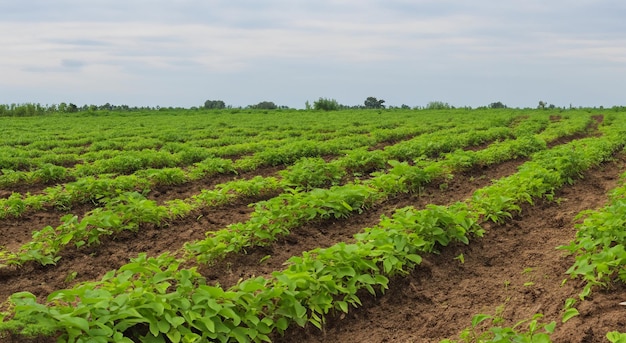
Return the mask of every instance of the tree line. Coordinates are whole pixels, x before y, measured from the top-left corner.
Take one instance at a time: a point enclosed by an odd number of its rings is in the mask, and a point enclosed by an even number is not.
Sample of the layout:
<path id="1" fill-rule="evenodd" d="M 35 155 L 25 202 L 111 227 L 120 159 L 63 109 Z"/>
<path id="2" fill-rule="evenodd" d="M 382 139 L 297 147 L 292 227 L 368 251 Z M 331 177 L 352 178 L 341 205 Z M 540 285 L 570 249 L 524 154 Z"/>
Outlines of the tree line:
<path id="1" fill-rule="evenodd" d="M 108 103 L 101 105 L 87 105 L 77 106 L 76 104 L 63 102 L 59 104 L 45 105 L 36 103 L 10 104 L 0 104 L 0 116 L 14 116 L 18 117 L 33 116 L 61 113 L 75 113 L 79 112 L 94 113 L 101 111 L 120 112 L 178 110 L 213 110 L 230 109 L 239 110 L 243 109 L 258 110 L 266 110 L 289 109 L 289 106 L 280 106 L 271 101 L 264 101 L 243 107 L 235 107 L 228 105 L 222 100 L 207 100 L 200 106 L 195 106 L 188 108 L 179 107 L 141 106 L 115 105 Z M 430 101 L 424 106 L 411 107 L 404 104 L 400 106 L 385 106 L 385 100 L 370 96 L 365 99 L 363 104 L 350 106 L 339 103 L 336 99 L 321 97 L 312 103 L 306 101 L 305 110 L 331 111 L 351 109 L 391 109 L 436 110 L 455 109 L 455 107 L 443 101 Z M 475 109 L 504 109 L 509 107 L 498 100 L 485 106 L 480 106 Z M 557 107 L 544 101 L 539 101 L 538 109 L 551 110 L 558 109 L 562 110 L 567 109 Z M 579 107 L 577 109 L 605 109 L 601 106 L 599 108 Z M 619 110 L 625 106 L 614 106 L 611 108 Z M 569 109 L 575 109 L 570 103 Z M 468 109 L 472 107 L 462 107 Z"/>

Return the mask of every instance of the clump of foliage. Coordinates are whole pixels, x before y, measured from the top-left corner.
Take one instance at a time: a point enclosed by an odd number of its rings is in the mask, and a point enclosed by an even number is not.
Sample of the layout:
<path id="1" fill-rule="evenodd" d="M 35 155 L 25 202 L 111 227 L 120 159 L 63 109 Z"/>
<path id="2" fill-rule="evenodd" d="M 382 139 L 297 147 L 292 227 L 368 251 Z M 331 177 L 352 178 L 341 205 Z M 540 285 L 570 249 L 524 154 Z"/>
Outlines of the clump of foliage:
<path id="1" fill-rule="evenodd" d="M 445 109 L 451 109 L 452 107 L 447 103 L 440 101 L 432 101 L 427 104 L 426 109 L 432 109 L 436 110 Z"/>
<path id="2" fill-rule="evenodd" d="M 207 109 L 224 109 L 226 106 L 224 101 L 220 100 L 206 100 L 204 104 L 204 108 Z"/>
<path id="3" fill-rule="evenodd" d="M 488 107 L 494 109 L 499 109 L 506 108 L 508 107 L 501 102 L 499 100 L 498 102 L 494 102 L 489 105 Z"/>
<path id="4" fill-rule="evenodd" d="M 382 104 L 386 101 L 382 99 L 379 100 L 374 97 L 368 97 L 364 102 L 364 103 L 365 108 L 372 109 L 382 109 L 386 107 Z"/>
<path id="5" fill-rule="evenodd" d="M 320 187 L 326 187 L 339 184 L 342 178 L 345 174 L 345 170 L 336 164 L 326 163 L 321 157 L 313 157 L 311 158 L 304 158 L 280 173 L 285 183 L 290 186 L 295 187 L 302 187 L 307 190 Z"/>
<path id="6" fill-rule="evenodd" d="M 277 109 L 278 107 L 274 102 L 268 101 L 263 101 L 255 105 L 251 105 L 250 108 L 257 109 L 263 109 L 267 110 L 272 109 Z"/>
<path id="7" fill-rule="evenodd" d="M 517 323 L 512 327 L 500 327 L 495 325 L 502 321 L 502 317 L 479 314 L 472 318 L 471 328 L 467 328 L 461 332 L 459 341 L 453 340 L 444 340 L 439 343 L 489 343 L 528 342 L 547 343 L 551 342 L 550 337 L 556 327 L 556 322 L 543 323 L 539 320 L 543 317 L 541 314 L 535 314 L 531 320 L 523 320 Z M 493 325 L 487 332 L 480 332 L 479 325 L 487 320 L 492 320 Z M 522 328 L 523 325 L 528 325 L 527 329 Z"/>
<path id="8" fill-rule="evenodd" d="M 343 107 L 335 99 L 331 99 L 321 98 L 321 97 L 316 101 L 314 102 L 313 107 L 316 110 L 332 111 L 337 110 L 339 110 Z"/>

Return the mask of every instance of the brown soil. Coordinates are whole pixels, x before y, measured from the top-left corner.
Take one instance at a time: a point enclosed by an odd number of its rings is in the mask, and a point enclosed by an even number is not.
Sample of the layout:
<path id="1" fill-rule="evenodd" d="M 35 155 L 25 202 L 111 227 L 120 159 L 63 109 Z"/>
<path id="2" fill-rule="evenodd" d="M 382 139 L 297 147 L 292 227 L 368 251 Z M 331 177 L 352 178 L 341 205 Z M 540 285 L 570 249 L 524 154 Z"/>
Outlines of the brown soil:
<path id="1" fill-rule="evenodd" d="M 345 219 L 322 220 L 309 223 L 292 231 L 289 235 L 281 238 L 271 246 L 250 248 L 244 254 L 234 254 L 210 266 L 200 266 L 199 271 L 211 282 L 226 287 L 234 285 L 238 280 L 256 276 L 267 276 L 273 271 L 282 269 L 286 260 L 303 252 L 317 248 L 328 247 L 340 242 L 353 242 L 353 235 L 367 227 L 371 227 L 377 224 L 380 220 L 381 215 L 391 216 L 396 209 L 408 206 L 422 208 L 428 204 L 446 205 L 469 197 L 477 189 L 487 185 L 493 180 L 515 173 L 518 166 L 522 164 L 524 160 L 516 160 L 503 163 L 485 170 L 477 169 L 458 175 L 444 183 L 436 182 L 427 186 L 421 194 L 403 194 L 377 205 L 373 208 Z"/>
<path id="2" fill-rule="evenodd" d="M 553 122 L 556 122 L 561 121 L 562 117 L 559 115 L 550 115 L 549 119 Z"/>
<path id="3" fill-rule="evenodd" d="M 39 230 L 47 226 L 57 227 L 62 223 L 61 218 L 68 214 L 73 214 L 81 217 L 87 212 L 93 208 L 93 206 L 85 205 L 80 205 L 72 209 L 65 211 L 53 209 L 49 209 L 44 211 L 32 212 L 28 212 L 17 218 L 8 217 L 0 220 L 0 225 L 3 234 L 0 237 L 0 247 L 4 247 L 10 251 L 15 251 L 22 245 L 32 240 L 32 232 Z"/>
<path id="4" fill-rule="evenodd" d="M 18 218 L 12 218 L 10 217 L 0 220 L 0 224 L 3 234 L 0 238 L 0 247 L 4 247 L 10 251 L 15 251 L 22 245 L 31 241 L 32 232 L 39 230 L 47 226 L 56 227 L 62 223 L 61 218 L 67 214 L 77 215 L 80 219 L 88 212 L 96 207 L 93 203 L 86 204 L 76 205 L 72 208 L 64 211 L 51 208 L 40 211 L 28 211 Z M 282 168 L 276 167 L 260 168 L 255 172 L 242 173 L 241 175 L 227 174 L 221 174 L 176 186 L 165 186 L 155 187 L 147 196 L 148 199 L 156 201 L 159 205 L 163 205 L 168 200 L 189 198 L 199 193 L 204 189 L 212 189 L 215 185 L 237 179 L 251 178 L 257 175 L 266 177 L 274 174 Z"/>
<path id="5" fill-rule="evenodd" d="M 174 252 L 182 247 L 185 242 L 204 238 L 205 232 L 223 228 L 229 224 L 247 220 L 252 208 L 248 207 L 247 203 L 242 202 L 221 207 L 206 209 L 181 221 L 176 222 L 175 226 L 159 228 L 155 227 L 143 227 L 139 232 L 132 232 L 126 231 L 110 237 L 104 237 L 100 245 L 89 248 L 74 249 L 70 246 L 61 253 L 61 258 L 56 265 L 42 266 L 34 263 L 30 263 L 18 268 L 10 268 L 0 269 L 0 299 L 5 299 L 13 293 L 20 291 L 29 291 L 42 300 L 52 291 L 70 287 L 77 282 L 100 279 L 106 272 L 120 267 L 138 254 L 143 252 L 151 256 L 156 256 L 167 251 Z M 76 273 L 76 277 L 68 282 L 67 277 L 72 273 Z"/>
<path id="6" fill-rule="evenodd" d="M 37 184 L 32 185 L 26 184 L 21 184 L 17 185 L 4 186 L 6 187 L 0 190 L 0 199 L 5 198 L 9 198 L 13 193 L 17 193 L 24 194 L 29 193 L 33 195 L 41 194 L 45 188 L 49 187 L 49 185 Z"/>
<path id="7" fill-rule="evenodd" d="M 564 272 L 573 264 L 573 258 L 554 248 L 569 243 L 575 236 L 573 217 L 582 210 L 598 208 L 605 204 L 607 191 L 617 186 L 618 176 L 626 170 L 626 157 L 622 155 L 618 160 L 586 173 L 584 178 L 558 192 L 559 202 L 538 201 L 534 206 L 524 206 L 522 213 L 503 225 L 489 225 L 485 237 L 474 239 L 468 246 L 457 245 L 444 248 L 440 255 L 425 255 L 424 262 L 407 277 L 393 279 L 384 295 L 376 297 L 362 294 L 363 307 L 351 310 L 347 315 L 329 316 L 324 332 L 312 327 L 291 329 L 282 337 L 275 337 L 276 342 L 436 342 L 446 338 L 458 338 L 458 332 L 470 326 L 471 317 L 478 313 L 494 314 L 503 306 L 504 325 L 514 325 L 517 321 L 530 318 L 536 313 L 544 313 L 544 322 L 557 321 L 557 329 L 551 338 L 555 342 L 589 343 L 606 341 L 605 334 L 610 331 L 623 330 L 626 323 L 625 309 L 617 303 L 626 300 L 626 286 L 617 286 L 609 291 L 598 290 L 578 306 L 581 314 L 564 324 L 560 323 L 566 298 L 576 298 L 583 285 L 577 280 L 562 281 L 569 278 Z M 454 257 L 464 255 L 464 264 Z"/>
<path id="8" fill-rule="evenodd" d="M 99 279 L 108 271 L 119 267 L 143 251 L 152 257 L 167 251 L 174 251 L 182 247 L 185 242 L 204 238 L 206 232 L 223 228 L 230 224 L 247 220 L 253 208 L 249 207 L 250 199 L 244 200 L 216 208 L 206 208 L 180 221 L 172 222 L 168 228 L 142 227 L 139 232 L 123 232 L 111 237 L 104 237 L 100 245 L 89 248 L 77 249 L 70 247 L 61 253 L 61 258 L 56 265 L 40 266 L 32 262 L 22 267 L 0 270 L 0 299 L 4 299 L 17 291 L 29 291 L 42 299 L 55 289 L 66 288 L 77 282 Z M 251 249 L 248 255 L 234 255 L 232 264 L 226 261 L 213 268 L 202 267 L 209 279 L 224 285 L 231 285 L 243 276 L 270 272 L 280 267 L 287 258 L 318 246 L 328 246 L 344 239 L 350 239 L 352 235 L 364 227 L 374 225 L 383 213 L 390 214 L 394 209 L 416 203 L 447 203 L 469 196 L 474 189 L 482 187 L 491 180 L 514 172 L 521 161 L 510 161 L 485 171 L 477 170 L 456 177 L 448 183 L 447 189 L 442 192 L 438 186 L 429 186 L 421 197 L 406 195 L 388 201 L 374 209 L 346 220 L 327 221 L 306 225 L 280 241 L 273 247 Z M 17 220 L 5 228 L 11 235 L 5 235 L 7 247 L 19 246 L 17 236 L 22 244 L 30 240 L 30 233 L 26 233 L 24 224 Z M 38 220 L 48 222 L 58 221 L 58 217 L 48 213 L 36 213 L 26 222 L 32 224 Z M 267 255 L 274 255 L 257 270 L 259 259 Z M 324 238 L 323 231 L 335 231 L 340 234 Z M 76 278 L 68 282 L 66 278 L 75 271 Z M 236 267 L 235 271 L 227 270 L 232 265 Z M 212 275 L 220 275 L 219 281 Z M 310 234 L 317 231 L 317 235 Z"/>
<path id="9" fill-rule="evenodd" d="M 620 173 L 626 170 L 626 156 L 619 156 L 616 162 L 608 163 L 585 174 L 585 178 L 559 192 L 559 203 L 539 201 L 533 206 L 525 206 L 521 214 L 503 225 L 488 225 L 486 236 L 474 239 L 469 245 L 454 245 L 442 249 L 441 254 L 424 256 L 424 262 L 407 277 L 393 279 L 386 293 L 375 297 L 362 293 L 363 307 L 351 310 L 347 315 L 328 316 L 324 332 L 312 327 L 290 329 L 283 337 L 274 337 L 275 342 L 436 342 L 445 338 L 455 338 L 462 329 L 469 326 L 471 317 L 478 313 L 494 314 L 497 308 L 504 306 L 503 316 L 506 326 L 539 312 L 544 313 L 547 321 L 557 320 L 557 330 L 552 337 L 554 342 L 604 342 L 606 332 L 623 328 L 626 321 L 623 308 L 616 304 L 626 300 L 626 285 L 607 292 L 599 290 L 578 307 L 582 314 L 561 325 L 560 319 L 565 298 L 575 297 L 582 287 L 579 281 L 571 280 L 562 285 L 573 259 L 554 248 L 572 241 L 575 234 L 572 218 L 581 210 L 597 208 L 605 204 L 607 191 L 615 187 Z M 126 232 L 107 238 L 100 246 L 89 249 L 67 249 L 56 266 L 41 267 L 30 265 L 15 269 L 0 271 L 0 302 L 16 291 L 30 291 L 42 299 L 53 290 L 70 287 L 76 282 L 98 279 L 108 271 L 117 268 L 142 251 L 154 256 L 166 251 L 176 251 L 186 242 L 204 237 L 205 232 L 222 228 L 231 223 L 245 221 L 252 210 L 245 200 L 235 204 L 208 209 L 163 228 L 144 227 L 138 233 Z M 443 185 L 436 183 L 426 188 L 422 195 L 410 194 L 396 197 L 348 219 L 318 221 L 299 228 L 270 246 L 250 249 L 244 253 L 230 256 L 213 266 L 204 266 L 199 269 L 210 281 L 226 286 L 253 275 L 265 275 L 282 268 L 285 260 L 304 251 L 319 247 L 326 247 L 341 241 L 351 241 L 354 233 L 377 223 L 382 214 L 390 215 L 395 209 L 410 205 L 420 208 L 429 203 L 446 204 L 469 197 L 477 189 L 514 172 L 523 161 L 517 160 L 457 175 Z M 205 187 L 207 183 L 190 188 L 175 187 L 159 190 L 158 200 L 185 197 Z M 43 223 L 59 219 L 46 213 L 32 214 Z M 454 257 L 464 255 L 464 264 Z M 18 337 L 10 342 L 27 342 Z M 10 221 L 4 221 L 2 227 L 10 227 Z M 76 279 L 66 279 L 75 272 Z M 55 341 L 42 338 L 41 342 Z"/>
<path id="10" fill-rule="evenodd" d="M 409 135 L 407 136 L 406 136 L 401 139 L 393 139 L 393 138 L 382 141 L 379 142 L 372 146 L 368 147 L 368 151 L 384 150 L 385 147 L 394 145 L 399 143 L 403 141 L 407 141 L 418 135 Z"/>

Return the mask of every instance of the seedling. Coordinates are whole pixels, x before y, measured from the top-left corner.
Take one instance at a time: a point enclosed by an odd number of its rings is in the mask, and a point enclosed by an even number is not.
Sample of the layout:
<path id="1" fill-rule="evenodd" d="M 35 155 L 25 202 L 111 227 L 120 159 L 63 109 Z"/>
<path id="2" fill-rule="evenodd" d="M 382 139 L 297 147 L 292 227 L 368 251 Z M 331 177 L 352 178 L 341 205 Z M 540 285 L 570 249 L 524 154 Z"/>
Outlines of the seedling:
<path id="1" fill-rule="evenodd" d="M 78 273 L 75 271 L 71 272 L 66 276 L 66 277 L 64 281 L 65 283 L 69 283 L 71 282 L 76 278 Z"/>

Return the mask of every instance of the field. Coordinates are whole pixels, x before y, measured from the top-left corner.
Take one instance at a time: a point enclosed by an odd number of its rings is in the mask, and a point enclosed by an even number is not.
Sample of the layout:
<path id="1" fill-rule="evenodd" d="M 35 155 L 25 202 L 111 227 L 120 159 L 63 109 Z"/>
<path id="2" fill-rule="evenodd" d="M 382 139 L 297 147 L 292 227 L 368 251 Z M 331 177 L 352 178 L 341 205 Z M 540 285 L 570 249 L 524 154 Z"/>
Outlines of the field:
<path id="1" fill-rule="evenodd" d="M 451 110 L 351 110 L 328 112 L 285 110 L 170 110 L 135 112 L 90 112 L 29 117 L 0 117 L 0 342 L 208 342 L 626 342 L 626 284 L 626 152 L 626 113 L 616 109 L 585 110 L 455 109 Z"/>

